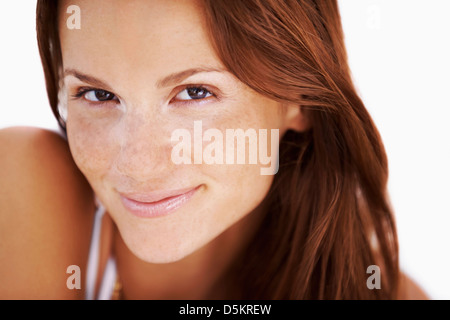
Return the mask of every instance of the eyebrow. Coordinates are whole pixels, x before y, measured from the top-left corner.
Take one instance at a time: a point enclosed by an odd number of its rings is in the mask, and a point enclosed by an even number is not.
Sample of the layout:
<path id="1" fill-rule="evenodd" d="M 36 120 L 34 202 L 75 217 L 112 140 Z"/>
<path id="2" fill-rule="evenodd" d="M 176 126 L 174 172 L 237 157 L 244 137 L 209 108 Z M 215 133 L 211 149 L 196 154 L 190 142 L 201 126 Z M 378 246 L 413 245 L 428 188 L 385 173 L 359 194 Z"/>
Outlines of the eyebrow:
<path id="1" fill-rule="evenodd" d="M 70 75 L 75 77 L 81 81 L 89 84 L 96 87 L 100 87 L 106 90 L 111 91 L 112 91 L 111 87 L 105 82 L 97 78 L 80 72 L 74 69 L 65 69 L 64 73 L 64 77 Z"/>
<path id="2" fill-rule="evenodd" d="M 182 81 L 187 78 L 195 74 L 205 72 L 225 72 L 225 70 L 212 68 L 193 68 L 182 71 L 174 73 L 167 76 L 161 79 L 156 82 L 156 87 L 161 88 L 169 86 L 177 83 Z M 111 87 L 104 81 L 100 79 L 90 75 L 85 74 L 75 69 L 65 69 L 64 76 L 70 75 L 75 77 L 82 81 L 90 84 L 97 87 L 100 87 L 108 91 L 112 91 Z"/>
<path id="3" fill-rule="evenodd" d="M 156 86 L 157 88 L 161 88 L 176 84 L 176 83 L 180 82 L 189 77 L 195 74 L 205 72 L 218 72 L 220 73 L 225 71 L 226 70 L 222 70 L 213 68 L 194 68 L 171 74 L 157 81 Z"/>

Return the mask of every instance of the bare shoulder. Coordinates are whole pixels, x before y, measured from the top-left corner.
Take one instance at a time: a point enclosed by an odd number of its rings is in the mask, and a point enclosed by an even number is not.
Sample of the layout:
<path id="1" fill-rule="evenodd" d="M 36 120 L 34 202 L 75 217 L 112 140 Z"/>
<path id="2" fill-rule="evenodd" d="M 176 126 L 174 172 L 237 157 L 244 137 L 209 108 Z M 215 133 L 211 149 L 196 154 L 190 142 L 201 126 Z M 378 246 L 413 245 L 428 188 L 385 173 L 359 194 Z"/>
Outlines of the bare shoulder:
<path id="1" fill-rule="evenodd" d="M 69 265 L 79 265 L 82 269 L 86 263 L 94 206 L 93 194 L 86 180 L 73 161 L 67 142 L 56 133 L 44 129 L 24 127 L 0 129 L 0 260 L 7 263 L 0 263 L 0 298 L 16 299 L 15 298 L 51 299 L 82 298 L 82 290 L 67 290 L 66 282 L 68 275 L 66 271 Z"/>
<path id="2" fill-rule="evenodd" d="M 401 273 L 400 280 L 400 286 L 399 299 L 402 300 L 428 300 L 429 298 L 422 288 L 412 279 L 407 275 L 405 273 Z"/>

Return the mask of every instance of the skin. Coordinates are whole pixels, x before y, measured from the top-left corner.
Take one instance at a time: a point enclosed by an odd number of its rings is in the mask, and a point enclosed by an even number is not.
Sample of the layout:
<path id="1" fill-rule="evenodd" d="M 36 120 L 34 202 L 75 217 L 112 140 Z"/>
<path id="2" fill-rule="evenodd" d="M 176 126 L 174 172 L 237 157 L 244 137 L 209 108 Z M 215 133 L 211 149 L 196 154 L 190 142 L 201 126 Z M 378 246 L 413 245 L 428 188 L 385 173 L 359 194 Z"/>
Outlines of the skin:
<path id="1" fill-rule="evenodd" d="M 0 243 L 8 243 L 8 247 L 0 247 L 0 260 L 10 262 L 0 265 L 0 274 L 6 275 L 0 291 L 0 297 L 17 298 L 83 298 L 83 293 L 78 290 L 67 290 L 65 269 L 71 264 L 86 265 L 94 211 L 94 193 L 109 212 L 104 218 L 100 273 L 111 251 L 116 257 L 125 297 L 133 299 L 194 299 L 223 298 L 225 284 L 219 281 L 221 275 L 242 247 L 251 239 L 265 210 L 264 200 L 274 176 L 261 176 L 259 165 L 175 165 L 171 160 L 171 132 L 180 128 L 188 129 L 193 137 L 193 120 L 203 120 L 203 129 L 216 128 L 223 132 L 227 129 L 278 129 L 281 137 L 289 129 L 301 131 L 310 128 L 298 106 L 280 104 L 253 91 L 225 70 L 209 43 L 200 6 L 196 1 L 162 1 L 114 1 L 103 7 L 94 1 L 78 1 L 82 17 L 81 30 L 68 30 L 65 26 L 65 8 L 74 2 L 62 1 L 60 16 L 60 35 L 65 72 L 68 143 L 53 133 L 37 129 L 20 128 L 0 131 L 0 151 L 8 151 L 10 157 L 0 160 L 2 171 L 0 226 Z M 134 192 L 152 192 L 158 190 L 170 190 L 200 186 L 191 200 L 170 215 L 154 218 L 138 218 L 127 211 L 120 201 L 119 191 Z M 186 85 L 202 85 L 214 95 L 186 104 Z M 102 104 L 92 100 L 93 92 L 75 96 L 85 87 L 108 91 L 118 98 Z M 214 69 L 220 71 L 196 73 L 161 86 L 161 79 L 192 68 Z M 92 78 L 101 80 L 102 84 L 91 82 Z M 89 81 L 79 74 L 89 75 Z M 47 276 L 35 278 L 35 273 Z"/>

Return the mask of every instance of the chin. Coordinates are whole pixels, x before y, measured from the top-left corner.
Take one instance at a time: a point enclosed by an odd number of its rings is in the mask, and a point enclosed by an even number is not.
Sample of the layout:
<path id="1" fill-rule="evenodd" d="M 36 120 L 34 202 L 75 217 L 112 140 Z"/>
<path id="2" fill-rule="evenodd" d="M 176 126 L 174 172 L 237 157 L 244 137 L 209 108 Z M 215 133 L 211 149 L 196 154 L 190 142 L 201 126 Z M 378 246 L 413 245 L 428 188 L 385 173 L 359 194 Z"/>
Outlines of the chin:
<path id="1" fill-rule="evenodd" d="M 137 251 L 130 250 L 140 259 L 148 263 L 159 264 L 163 264 L 174 263 L 181 260 L 185 258 L 191 254 L 196 251 L 196 249 L 188 250 L 184 250 L 170 249 L 162 251 L 157 250 L 153 250 L 149 251 L 148 248 L 144 248 L 144 250 L 135 250 Z"/>
<path id="2" fill-rule="evenodd" d="M 125 244 L 132 253 L 141 260 L 148 263 L 161 264 L 173 263 L 182 260 L 195 252 L 204 245 L 201 239 L 195 239 L 191 238 L 189 241 L 185 241 L 186 237 L 180 237 L 178 240 L 174 238 L 170 239 L 160 236 L 155 238 L 146 236 L 145 239 L 136 236 L 128 237 L 125 235 L 122 237 Z"/>

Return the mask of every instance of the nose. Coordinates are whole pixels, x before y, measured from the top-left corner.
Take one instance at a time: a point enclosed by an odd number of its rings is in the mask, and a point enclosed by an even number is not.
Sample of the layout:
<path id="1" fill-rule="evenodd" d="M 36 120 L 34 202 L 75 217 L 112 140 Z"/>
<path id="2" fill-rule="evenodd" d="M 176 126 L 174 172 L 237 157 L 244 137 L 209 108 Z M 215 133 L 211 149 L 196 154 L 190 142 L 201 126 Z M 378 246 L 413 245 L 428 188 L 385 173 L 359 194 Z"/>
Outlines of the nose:
<path id="1" fill-rule="evenodd" d="M 116 138 L 119 146 L 114 165 L 116 170 L 119 174 L 135 181 L 136 182 L 153 181 L 164 178 L 172 165 L 170 160 L 171 146 L 170 135 L 167 122 L 160 116 L 154 114 L 148 115 L 140 113 L 125 113 L 117 126 Z"/>

